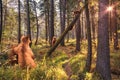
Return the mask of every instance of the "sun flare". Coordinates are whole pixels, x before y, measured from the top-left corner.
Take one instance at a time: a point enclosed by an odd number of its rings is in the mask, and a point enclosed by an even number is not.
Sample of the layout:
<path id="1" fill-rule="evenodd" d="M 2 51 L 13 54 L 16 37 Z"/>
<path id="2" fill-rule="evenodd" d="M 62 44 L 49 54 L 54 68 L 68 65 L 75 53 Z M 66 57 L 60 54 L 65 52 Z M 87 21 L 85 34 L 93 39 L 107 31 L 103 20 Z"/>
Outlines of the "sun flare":
<path id="1" fill-rule="evenodd" d="M 113 6 L 109 6 L 108 8 L 107 6 L 107 11 L 112 11 L 113 10 Z"/>

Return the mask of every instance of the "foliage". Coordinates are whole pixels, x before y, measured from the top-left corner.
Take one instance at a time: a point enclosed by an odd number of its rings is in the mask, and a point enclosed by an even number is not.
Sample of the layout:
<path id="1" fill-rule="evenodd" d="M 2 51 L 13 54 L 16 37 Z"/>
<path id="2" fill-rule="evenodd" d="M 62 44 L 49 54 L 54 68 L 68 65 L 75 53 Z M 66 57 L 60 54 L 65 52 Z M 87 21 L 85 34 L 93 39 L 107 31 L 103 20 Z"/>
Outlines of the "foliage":
<path id="1" fill-rule="evenodd" d="M 17 66 L 19 65 L 11 66 L 7 66 L 7 65 L 3 67 L 0 68 L 0 74 L 1 78 L 0 80 L 4 80 L 2 79 L 6 80 L 8 79 L 11 80 L 25 80 L 23 79 L 30 80 L 67 80 L 67 76 L 62 67 L 62 62 L 65 61 L 66 58 L 67 60 L 66 55 L 62 54 L 61 56 L 57 56 L 57 55 L 59 52 L 57 53 L 56 51 L 56 55 L 53 56 L 53 59 L 40 59 L 42 60 L 38 62 L 37 68 L 31 70 L 25 69 L 26 70 L 22 70 Z"/>
<path id="2" fill-rule="evenodd" d="M 21 70 L 16 64 L 14 67 L 10 66 L 0 67 L 0 80 L 9 80 L 7 79 L 12 80 L 23 80 L 25 78 L 26 74 L 26 70 Z"/>
<path id="3" fill-rule="evenodd" d="M 45 60 L 42 64 L 41 62 L 38 67 L 33 71 L 32 71 L 30 79 L 33 80 L 66 80 L 67 78 L 67 76 L 62 68 L 54 65 L 53 63 L 47 64 L 46 63 L 46 62 L 49 63 L 46 61 Z M 44 62 L 45 62 L 45 63 L 44 63 Z"/>
<path id="4" fill-rule="evenodd" d="M 65 68 L 66 65 L 64 64 L 69 64 L 69 68 L 70 68 L 72 72 L 71 71 L 72 75 L 70 77 L 71 80 L 83 80 L 81 79 L 90 80 L 102 80 L 101 76 L 96 72 L 87 72 L 84 70 L 86 61 L 86 53 L 85 49 L 81 49 L 84 51 L 79 52 L 75 52 L 74 50 L 75 40 L 70 40 L 70 42 L 66 44 L 68 45 L 64 47 L 58 47 L 58 49 L 54 52 L 50 58 L 44 58 L 45 54 L 49 48 L 46 44 L 44 40 L 41 40 L 43 44 L 41 45 L 36 45 L 38 46 L 32 45 L 31 47 L 33 51 L 34 52 L 36 57 L 35 61 L 37 62 L 37 67 L 34 69 L 29 70 L 27 69 L 23 69 L 25 70 L 20 69 L 18 65 L 13 66 L 7 65 L 1 65 L 0 70 L 0 80 L 33 80 L 67 80 L 69 76 L 68 76 L 66 71 Z M 120 51 L 111 50 L 111 56 L 110 54 L 111 60 L 111 67 L 119 69 L 120 65 L 119 59 L 120 53 L 119 53 Z M 5 54 L 1 56 L 0 57 L 2 63 L 6 63 L 7 61 L 7 55 Z M 84 41 L 83 41 L 81 46 L 82 48 L 86 48 L 87 44 L 86 43 L 88 42 Z M 92 66 L 95 66 L 92 68 L 96 68 L 95 67 L 96 56 L 93 56 L 93 62 Z M 114 78 L 117 76 L 112 76 L 114 80 Z M 96 52 L 94 48 L 93 51 L 94 52 Z M 74 54 L 75 53 L 77 54 Z M 72 56 L 69 56 L 70 55 Z"/>

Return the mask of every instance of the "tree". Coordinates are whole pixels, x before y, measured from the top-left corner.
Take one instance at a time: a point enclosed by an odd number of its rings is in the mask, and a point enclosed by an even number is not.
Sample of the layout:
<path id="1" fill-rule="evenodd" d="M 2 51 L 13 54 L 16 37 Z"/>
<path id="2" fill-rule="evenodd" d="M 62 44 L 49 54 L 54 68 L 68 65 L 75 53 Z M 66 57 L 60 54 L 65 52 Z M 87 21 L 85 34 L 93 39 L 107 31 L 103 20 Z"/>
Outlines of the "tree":
<path id="1" fill-rule="evenodd" d="M 59 0 L 60 2 L 59 6 L 60 4 L 60 21 L 61 31 L 61 35 L 63 33 L 65 29 L 65 27 L 66 19 L 65 21 L 66 16 L 65 18 L 66 12 L 66 0 Z M 64 46 L 65 45 L 64 41 L 64 37 L 61 42 L 61 46 Z"/>
<path id="2" fill-rule="evenodd" d="M 54 0 L 50 0 L 50 4 L 49 13 L 49 41 L 51 47 L 52 44 L 52 39 L 54 35 Z"/>
<path id="3" fill-rule="evenodd" d="M 29 0 L 27 0 L 26 4 L 27 16 L 27 34 L 30 38 L 31 41 L 31 34 L 30 21 L 30 17 L 29 4 Z M 31 44 L 30 43 L 30 45 L 31 45 Z"/>
<path id="4" fill-rule="evenodd" d="M 35 1 L 33 0 L 34 6 L 35 15 L 36 21 L 37 31 L 35 44 L 36 46 L 38 42 L 39 32 L 39 27 L 37 14 L 36 5 Z"/>
<path id="5" fill-rule="evenodd" d="M 109 36 L 111 43 L 113 39 L 113 34 L 112 36 L 113 32 L 113 28 L 111 22 L 112 24 L 112 16 L 111 18 L 112 14 L 112 10 L 109 10 Z M 109 6 L 113 5 L 112 4 L 112 0 L 109 0 Z"/>
<path id="6" fill-rule="evenodd" d="M 95 8 L 93 4 L 91 7 L 91 21 L 92 29 L 93 39 L 95 43 L 95 15 L 94 17 L 95 13 L 95 9 L 93 8 Z"/>
<path id="7" fill-rule="evenodd" d="M 7 10 L 7 6 L 8 2 L 9 1 L 5 0 L 5 4 L 3 6 L 4 8 L 3 13 L 4 11 L 3 18 L 4 18 L 3 21 L 3 26 L 5 29 L 7 18 L 8 14 Z"/>
<path id="8" fill-rule="evenodd" d="M 80 26 L 80 16 L 76 22 L 76 26 L 75 24 L 76 30 L 76 51 L 80 51 L 80 37 L 81 33 Z M 79 14 L 79 11 L 75 11 L 75 13 L 74 11 L 75 15 Z"/>
<path id="9" fill-rule="evenodd" d="M 81 40 L 85 39 L 84 40 L 86 39 L 86 23 L 85 16 L 85 12 L 84 10 L 81 16 L 82 20 L 81 18 L 82 22 L 81 20 Z"/>
<path id="10" fill-rule="evenodd" d="M 71 16 L 67 15 L 67 27 L 69 25 L 70 17 Z M 68 32 L 67 37 L 67 42 L 69 42 L 70 34 L 70 32 Z"/>
<path id="11" fill-rule="evenodd" d="M 46 43 L 48 40 L 48 32 L 49 34 L 48 30 L 49 24 L 48 26 L 49 22 L 49 5 L 48 0 L 44 0 L 44 6 L 45 18 L 45 26 L 46 32 L 45 33 L 46 39 Z"/>
<path id="12" fill-rule="evenodd" d="M 88 51 L 86 65 L 86 70 L 89 71 L 90 71 L 91 67 L 92 55 L 92 48 L 91 35 L 91 30 L 90 25 L 89 12 L 88 5 L 86 5 L 86 10 L 85 8 L 86 13 L 85 11 L 86 15 L 87 27 L 87 31 L 88 45 Z M 87 1 L 89 0 L 85 0 L 85 3 L 89 2 Z"/>
<path id="13" fill-rule="evenodd" d="M 69 9 L 68 10 L 69 5 L 68 7 L 68 1 L 67 4 L 67 27 L 69 24 L 70 20 Z M 69 42 L 69 38 L 70 36 L 68 31 L 67 38 L 67 42 Z"/>
<path id="14" fill-rule="evenodd" d="M 80 44 L 81 32 L 80 20 L 80 16 L 76 22 L 76 26 L 75 24 L 76 30 L 76 51 L 80 51 Z M 78 11 L 80 7 L 79 8 L 79 4 L 80 2 L 78 0 L 77 9 L 74 13 L 75 15 L 79 14 L 79 11 Z"/>
<path id="15" fill-rule="evenodd" d="M 108 13 L 107 13 L 103 15 L 103 12 L 107 11 L 106 10 L 106 8 L 109 4 L 109 0 L 99 0 L 99 17 L 98 21 L 99 19 L 98 26 L 98 43 L 97 56 L 96 69 L 99 74 L 100 72 L 100 74 L 103 78 L 105 80 L 111 80 L 111 76 L 110 65 L 110 54 L 109 43 L 109 39 L 108 24 L 109 24 L 108 21 Z"/>
<path id="16" fill-rule="evenodd" d="M 18 0 L 18 43 L 20 43 L 21 31 L 21 15 L 20 12 L 21 14 L 20 8 L 21 10 L 20 5 L 20 0 Z"/>
<path id="17" fill-rule="evenodd" d="M 3 17 L 2 12 L 2 0 L 0 0 L 0 43 L 1 45 L 2 33 L 2 15 Z"/>

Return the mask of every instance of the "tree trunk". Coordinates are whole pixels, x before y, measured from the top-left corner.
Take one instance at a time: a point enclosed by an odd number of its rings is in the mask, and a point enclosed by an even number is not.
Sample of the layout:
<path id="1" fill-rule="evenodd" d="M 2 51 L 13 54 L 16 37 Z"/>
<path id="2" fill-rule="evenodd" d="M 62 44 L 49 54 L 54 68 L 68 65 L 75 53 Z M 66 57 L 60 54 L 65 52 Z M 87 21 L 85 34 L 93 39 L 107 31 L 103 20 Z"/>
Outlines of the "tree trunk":
<path id="1" fill-rule="evenodd" d="M 2 12 L 2 0 L 0 0 L 0 43 L 1 45 L 2 35 L 2 15 L 3 17 Z"/>
<path id="2" fill-rule="evenodd" d="M 75 26 L 71 31 L 71 38 L 74 39 L 75 39 Z"/>
<path id="3" fill-rule="evenodd" d="M 66 21 L 65 19 L 66 11 L 66 0 L 60 0 L 60 18 L 61 30 L 61 35 L 63 33 L 65 29 L 65 25 Z M 61 42 L 61 46 L 64 46 L 65 45 L 64 41 L 64 37 Z"/>
<path id="4" fill-rule="evenodd" d="M 36 21 L 37 30 L 36 37 L 35 45 L 37 45 L 38 41 L 39 33 L 39 27 L 37 14 L 36 5 L 35 1 L 33 0 L 35 9 L 35 13 Z"/>
<path id="5" fill-rule="evenodd" d="M 80 16 L 76 22 L 76 51 L 80 51 L 80 37 L 81 33 L 80 24 Z M 76 15 L 80 13 L 76 11 L 75 14 Z"/>
<path id="6" fill-rule="evenodd" d="M 86 27 L 86 21 L 85 17 L 86 19 L 85 15 L 85 11 L 83 11 L 82 16 L 82 23 L 81 21 L 82 25 L 82 39 L 84 39 L 85 41 L 86 37 L 86 30 L 87 32 Z"/>
<path id="7" fill-rule="evenodd" d="M 4 30 L 6 25 L 7 15 L 8 14 L 7 11 L 7 0 L 5 2 L 3 13 L 4 11 L 3 18 L 3 30 Z"/>
<path id="8" fill-rule="evenodd" d="M 109 11 L 109 36 L 111 43 L 113 39 L 113 34 L 112 36 L 113 32 L 112 21 L 112 15 L 113 15 L 112 11 Z M 111 6 L 112 5 L 111 0 L 109 0 L 109 6 Z"/>
<path id="9" fill-rule="evenodd" d="M 103 78 L 103 80 L 111 80 L 111 76 L 110 65 L 110 54 L 109 43 L 109 39 L 108 24 L 109 26 L 108 19 L 108 13 L 107 13 L 103 15 L 103 12 L 106 11 L 106 8 L 109 4 L 109 0 L 99 0 L 99 17 L 98 21 L 99 19 L 98 28 L 98 45 L 97 56 L 96 69 L 99 74 L 100 72 L 100 74 Z"/>
<path id="10" fill-rule="evenodd" d="M 50 36 L 49 32 L 50 34 L 49 25 L 49 15 L 50 17 L 49 12 L 49 2 L 47 0 L 47 18 L 48 16 L 47 20 L 48 24 L 47 27 L 48 27 L 46 32 L 48 33 L 48 39 L 50 43 L 49 34 Z"/>
<path id="11" fill-rule="evenodd" d="M 18 43 L 20 43 L 21 33 L 21 15 L 20 12 L 21 14 L 20 8 L 21 10 L 20 5 L 20 0 L 18 0 Z"/>
<path id="12" fill-rule="evenodd" d="M 49 21 L 49 8 L 50 4 L 49 6 L 49 0 L 44 0 L 45 4 L 45 22 L 46 34 L 46 42 L 47 42 L 49 38 L 49 42 L 50 44 L 50 40 L 49 37 L 50 39 L 49 35 L 50 37 L 50 34 Z"/>
<path id="13" fill-rule="evenodd" d="M 95 12 L 94 7 L 93 5 L 91 8 L 91 16 L 92 28 L 93 40 L 95 43 L 95 21 L 94 23 L 95 15 L 94 17 L 95 13 L 94 10 Z"/>
<path id="14" fill-rule="evenodd" d="M 70 17 L 68 11 L 67 14 L 67 27 L 69 25 Z M 69 32 L 68 31 L 67 38 L 67 42 L 69 42 L 69 38 L 70 38 Z"/>
<path id="15" fill-rule="evenodd" d="M 48 23 L 47 19 L 48 21 L 47 11 L 45 9 L 45 31 L 46 29 L 45 35 L 45 39 L 47 43 L 48 40 Z"/>
<path id="16" fill-rule="evenodd" d="M 27 34 L 30 38 L 31 41 L 31 34 L 30 21 L 30 17 L 29 4 L 29 0 L 27 0 L 26 6 L 27 14 Z M 31 45 L 31 44 L 30 43 L 30 45 Z"/>
<path id="17" fill-rule="evenodd" d="M 92 54 L 92 46 L 91 42 L 92 44 L 91 40 L 92 42 L 91 37 L 91 31 L 90 24 L 89 13 L 88 4 L 86 7 L 86 12 L 84 13 L 86 13 L 87 27 L 87 31 L 88 45 L 88 51 L 86 65 L 86 70 L 89 72 L 91 68 Z M 89 0 L 85 0 L 85 3 L 89 2 L 87 1 Z"/>
<path id="18" fill-rule="evenodd" d="M 81 39 L 82 41 L 84 37 L 84 33 L 83 29 L 84 28 L 83 25 L 84 27 L 83 23 L 84 24 L 83 20 L 84 20 L 83 16 L 84 18 L 83 14 L 84 15 L 82 12 L 81 17 Z"/>
<path id="19" fill-rule="evenodd" d="M 45 39 L 47 43 L 48 39 L 48 15 L 49 11 L 48 6 L 48 1 L 46 0 L 44 0 L 44 2 L 45 8 L 44 6 L 45 10 L 44 8 L 45 12 L 45 31 L 46 29 L 45 36 L 46 36 Z"/>
<path id="20" fill-rule="evenodd" d="M 83 11 L 86 6 L 86 3 L 85 5 L 82 9 L 81 7 L 79 14 L 78 13 L 70 24 L 62 34 L 54 45 L 54 46 L 49 49 L 47 53 L 46 57 L 49 56 L 51 56 L 52 53 L 57 47 L 62 40 L 62 39 L 68 32 L 68 31 L 72 30 L 73 27 L 76 22 L 80 16 L 80 15 Z"/>
<path id="21" fill-rule="evenodd" d="M 50 46 L 52 46 L 52 39 L 54 35 L 54 0 L 50 0 L 50 4 L 49 15 L 49 38 Z"/>

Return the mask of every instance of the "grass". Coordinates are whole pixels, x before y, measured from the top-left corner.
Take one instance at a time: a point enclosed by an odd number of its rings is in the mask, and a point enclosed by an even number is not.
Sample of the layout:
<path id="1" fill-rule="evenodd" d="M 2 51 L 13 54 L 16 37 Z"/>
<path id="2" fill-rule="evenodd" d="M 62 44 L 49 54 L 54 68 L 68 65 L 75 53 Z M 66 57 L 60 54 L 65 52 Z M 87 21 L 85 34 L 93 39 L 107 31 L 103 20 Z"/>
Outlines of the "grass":
<path id="1" fill-rule="evenodd" d="M 52 58 L 45 58 L 44 56 L 48 50 L 49 48 L 44 41 L 42 43 L 44 44 L 36 45 L 37 46 L 33 45 L 31 47 L 34 53 L 36 58 L 35 60 L 37 64 L 37 67 L 34 69 L 28 70 L 27 68 L 23 70 L 17 65 L 13 66 L 5 65 L 4 67 L 3 65 L 7 60 L 6 54 L 5 54 L 2 56 L 0 56 L 1 67 L 0 68 L 0 80 L 35 80 L 68 80 L 69 77 L 72 80 L 83 80 L 81 79 L 88 80 L 102 80 L 102 79 L 99 74 L 95 72 L 96 71 L 90 73 L 86 72 L 84 68 L 85 68 L 86 61 L 87 49 L 87 42 L 84 40 L 81 45 L 81 51 L 79 52 L 75 52 L 75 40 L 73 40 L 68 43 L 67 42 L 65 47 L 58 46 L 58 47 L 53 53 L 51 57 Z M 111 50 L 111 55 L 110 53 L 111 61 L 111 67 L 114 68 L 120 69 L 120 50 L 116 51 L 112 49 Z M 94 70 L 96 63 L 96 48 L 93 48 L 93 54 L 92 67 Z M 119 80 L 120 78 L 120 76 L 112 74 L 112 80 Z M 67 67 L 70 69 L 66 70 L 66 68 Z M 112 48 L 112 45 L 109 47 Z M 69 75 L 70 73 L 70 77 Z"/>

